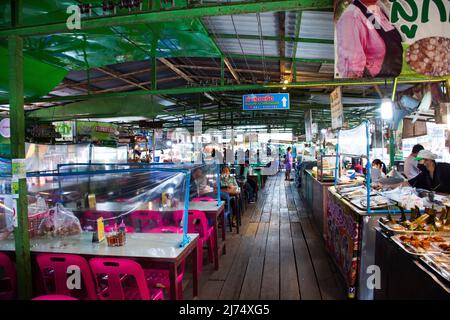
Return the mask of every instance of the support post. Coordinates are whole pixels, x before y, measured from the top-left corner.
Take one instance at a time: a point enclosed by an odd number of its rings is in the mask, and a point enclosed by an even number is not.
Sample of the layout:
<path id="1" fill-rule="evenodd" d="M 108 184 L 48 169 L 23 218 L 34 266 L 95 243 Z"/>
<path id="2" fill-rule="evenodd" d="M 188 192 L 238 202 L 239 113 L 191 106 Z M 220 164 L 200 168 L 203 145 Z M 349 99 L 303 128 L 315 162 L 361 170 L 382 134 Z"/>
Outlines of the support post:
<path id="1" fill-rule="evenodd" d="M 157 90 L 157 45 L 158 41 L 157 36 L 154 32 L 153 36 L 151 48 L 151 84 L 152 90 Z"/>
<path id="2" fill-rule="evenodd" d="M 23 38 L 16 36 L 12 36 L 8 38 L 9 62 L 9 95 L 10 115 L 11 137 L 11 159 L 25 159 L 25 128 L 24 105 L 23 70 Z M 18 179 L 18 188 L 14 191 L 14 195 L 17 206 L 16 216 L 17 222 L 14 227 L 18 292 L 18 298 L 22 300 L 30 299 L 32 295 L 32 285 L 29 236 L 28 225 L 28 215 L 27 186 L 25 177 Z"/>
<path id="3" fill-rule="evenodd" d="M 390 168 L 392 169 L 394 165 L 395 161 L 395 130 L 394 132 L 393 127 L 394 123 L 392 118 L 389 127 L 389 146 L 390 164 Z M 397 85 L 398 78 L 395 78 L 394 83 L 392 95 L 392 108 L 394 108 L 395 96 Z M 395 111 L 394 109 L 393 112 Z"/>
<path id="4" fill-rule="evenodd" d="M 220 69 L 221 67 L 220 73 L 221 71 L 220 76 L 220 80 L 221 86 L 224 86 L 225 85 L 224 74 L 224 57 L 225 56 L 221 55 L 221 62 Z"/>

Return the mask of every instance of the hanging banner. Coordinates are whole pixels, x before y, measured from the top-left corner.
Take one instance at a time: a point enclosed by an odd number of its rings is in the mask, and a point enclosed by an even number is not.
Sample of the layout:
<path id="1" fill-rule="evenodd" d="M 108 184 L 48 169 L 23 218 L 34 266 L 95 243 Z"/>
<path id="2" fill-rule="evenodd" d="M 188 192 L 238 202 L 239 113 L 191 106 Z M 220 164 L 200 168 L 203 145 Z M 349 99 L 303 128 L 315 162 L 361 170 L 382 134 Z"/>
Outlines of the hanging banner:
<path id="1" fill-rule="evenodd" d="M 305 130 L 306 142 L 308 142 L 312 141 L 313 134 L 312 131 L 312 111 L 311 109 L 304 111 L 305 126 Z"/>
<path id="2" fill-rule="evenodd" d="M 57 122 L 53 122 L 54 128 L 55 126 L 55 131 L 61 136 L 56 138 L 55 139 L 56 142 L 62 142 L 64 143 L 73 142 L 74 136 L 74 122 L 72 121 L 61 121 Z"/>
<path id="3" fill-rule="evenodd" d="M 334 0 L 335 47 L 335 78 L 396 77 L 400 75 L 405 75 L 440 77 L 450 75 L 450 1 L 444 0 Z"/>
<path id="4" fill-rule="evenodd" d="M 116 147 L 119 137 L 119 129 L 118 125 L 111 123 L 100 122 L 92 121 L 76 121 L 76 141 L 79 143 L 92 143 L 95 145 L 101 146 Z"/>
<path id="5" fill-rule="evenodd" d="M 340 86 L 339 86 L 330 94 L 331 108 L 332 129 L 338 129 L 342 127 L 343 125 L 343 117 L 344 119 L 343 113 L 342 94 L 342 90 Z"/>

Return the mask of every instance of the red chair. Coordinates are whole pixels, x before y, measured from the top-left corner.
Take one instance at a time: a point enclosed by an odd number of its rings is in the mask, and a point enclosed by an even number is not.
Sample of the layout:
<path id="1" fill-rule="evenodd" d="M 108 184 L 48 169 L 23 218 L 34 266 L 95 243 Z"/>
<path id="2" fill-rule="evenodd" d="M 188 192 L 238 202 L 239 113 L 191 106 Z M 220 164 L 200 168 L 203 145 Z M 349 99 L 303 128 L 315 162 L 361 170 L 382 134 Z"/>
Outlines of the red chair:
<path id="1" fill-rule="evenodd" d="M 85 212 L 84 213 L 81 220 L 83 230 L 93 231 L 97 230 L 97 219 L 101 217 L 104 219 L 111 219 L 110 221 L 106 221 L 104 225 L 108 225 L 110 223 L 114 224 L 116 222 L 112 220 L 115 218 L 113 217 L 115 217 L 113 213 L 105 211 L 89 210 Z"/>
<path id="2" fill-rule="evenodd" d="M 80 300 L 75 298 L 74 297 L 62 295 L 43 295 L 33 298 L 32 300 L 40 301 L 45 300 Z"/>
<path id="3" fill-rule="evenodd" d="M 16 270 L 14 264 L 8 255 L 0 252 L 0 270 L 3 270 L 3 272 L 0 272 L 0 276 L 3 275 L 0 279 L 0 300 L 11 300 L 16 299 L 16 292 L 17 288 L 16 277 Z"/>
<path id="4" fill-rule="evenodd" d="M 133 228 L 136 230 L 140 230 L 140 232 L 147 232 L 154 228 L 161 227 L 163 226 L 163 221 L 161 213 L 162 212 L 150 210 L 137 210 L 132 212 L 130 216 Z"/>
<path id="5" fill-rule="evenodd" d="M 92 277 L 92 273 L 86 260 L 80 256 L 68 254 L 38 254 L 36 260 L 40 271 L 40 275 L 42 283 L 42 288 L 46 294 L 59 295 L 74 296 L 77 298 L 92 300 L 97 300 L 97 296 Z M 67 272 L 71 266 L 76 266 L 79 268 L 81 275 L 80 289 L 70 289 L 67 284 L 68 279 L 72 274 Z"/>
<path id="6" fill-rule="evenodd" d="M 212 263 L 214 259 L 214 227 L 209 225 L 208 224 L 206 216 L 203 211 L 195 210 L 188 210 L 188 233 L 199 233 L 197 252 L 198 252 L 198 271 L 201 272 L 203 263 L 203 245 L 206 241 L 208 248 L 208 254 L 209 262 Z"/>
<path id="7" fill-rule="evenodd" d="M 164 300 L 163 290 L 159 289 L 150 290 L 147 283 L 143 269 L 137 262 L 127 259 L 99 258 L 94 258 L 89 261 L 97 287 L 100 291 L 99 296 L 101 300 Z"/>

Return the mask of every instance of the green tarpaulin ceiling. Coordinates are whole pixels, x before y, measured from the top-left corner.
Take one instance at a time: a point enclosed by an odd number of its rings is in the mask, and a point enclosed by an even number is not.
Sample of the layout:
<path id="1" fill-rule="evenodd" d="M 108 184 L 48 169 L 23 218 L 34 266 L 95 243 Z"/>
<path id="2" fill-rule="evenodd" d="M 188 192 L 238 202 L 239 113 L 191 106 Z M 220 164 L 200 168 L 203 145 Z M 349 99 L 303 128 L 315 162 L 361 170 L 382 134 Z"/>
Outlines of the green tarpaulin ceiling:
<path id="1" fill-rule="evenodd" d="M 153 39 L 157 38 L 157 57 L 200 57 L 213 56 L 218 57 L 220 54 L 199 19 L 131 26 L 123 27 L 103 28 L 85 31 L 81 30 L 69 33 L 31 37 L 24 39 L 24 51 L 28 61 L 24 74 L 26 97 L 33 97 L 41 96 L 47 93 L 62 81 L 67 71 L 74 70 L 81 70 L 124 62 L 150 59 Z M 23 0 L 23 24 L 27 25 L 66 21 L 69 16 L 66 9 L 71 5 L 75 5 L 89 1 Z M 0 29 L 10 27 L 10 6 L 9 1 L 1 1 L 0 6 Z M 0 70 L 7 70 L 7 44 L 5 39 L 0 39 Z M 0 77 L 0 97 L 7 95 L 8 80 L 3 71 Z M 92 15 L 102 15 L 103 9 L 94 9 Z M 178 6 L 186 5 L 186 1 L 175 1 Z M 148 7 L 148 1 L 144 1 L 143 5 Z"/>

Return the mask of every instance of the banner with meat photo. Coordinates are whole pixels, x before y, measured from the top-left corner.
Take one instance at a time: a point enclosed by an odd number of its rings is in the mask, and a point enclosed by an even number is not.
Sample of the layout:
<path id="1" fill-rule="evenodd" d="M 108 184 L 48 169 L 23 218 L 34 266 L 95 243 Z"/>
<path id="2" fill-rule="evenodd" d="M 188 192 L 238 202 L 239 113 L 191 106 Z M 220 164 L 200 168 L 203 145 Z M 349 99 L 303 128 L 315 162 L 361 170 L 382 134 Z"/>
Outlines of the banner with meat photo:
<path id="1" fill-rule="evenodd" d="M 404 76 L 427 77 L 444 77 L 450 75 L 450 1 L 446 0 L 334 0 L 335 50 L 335 78 L 375 78 Z"/>

